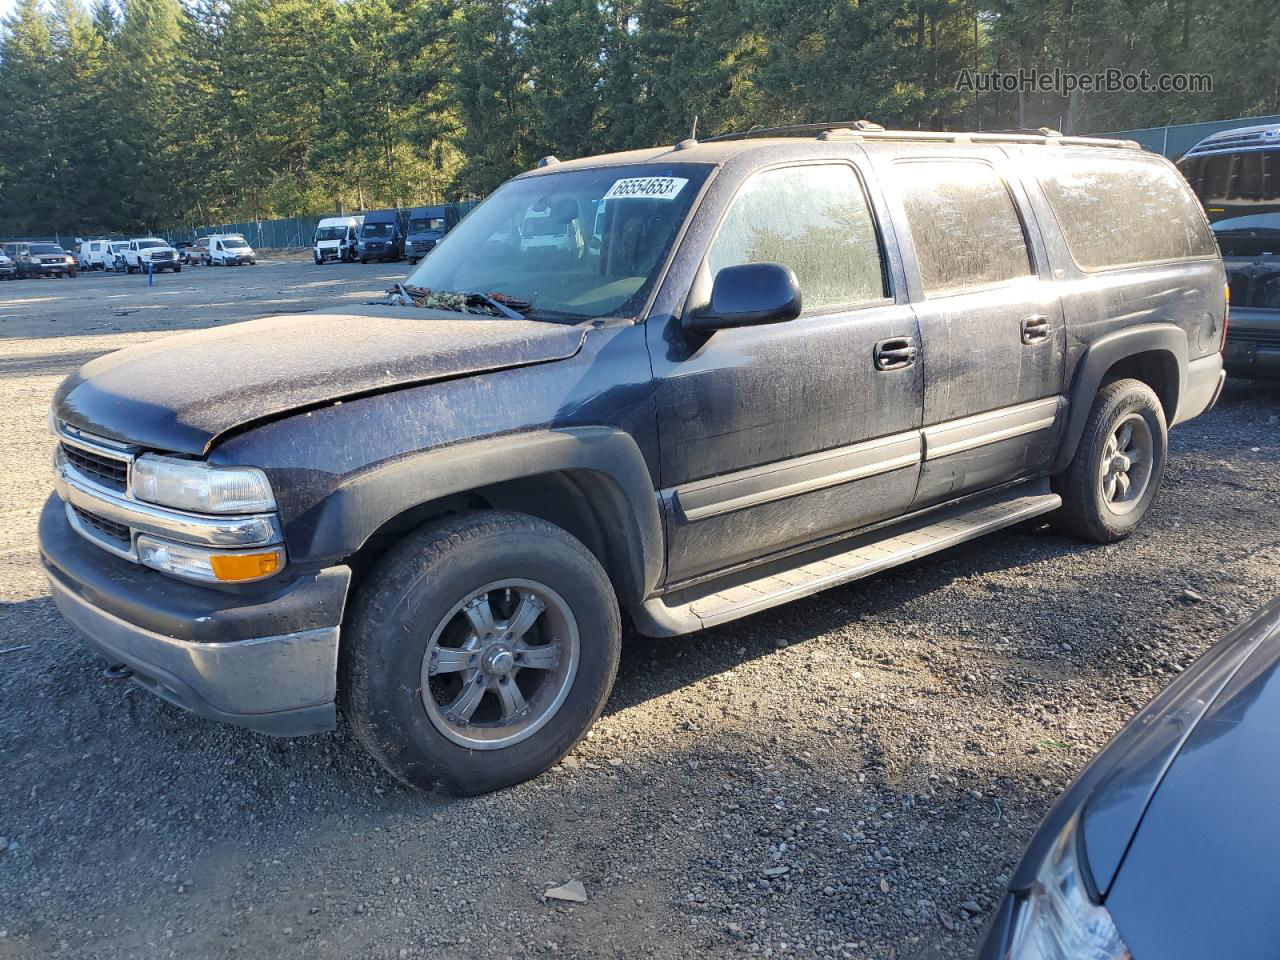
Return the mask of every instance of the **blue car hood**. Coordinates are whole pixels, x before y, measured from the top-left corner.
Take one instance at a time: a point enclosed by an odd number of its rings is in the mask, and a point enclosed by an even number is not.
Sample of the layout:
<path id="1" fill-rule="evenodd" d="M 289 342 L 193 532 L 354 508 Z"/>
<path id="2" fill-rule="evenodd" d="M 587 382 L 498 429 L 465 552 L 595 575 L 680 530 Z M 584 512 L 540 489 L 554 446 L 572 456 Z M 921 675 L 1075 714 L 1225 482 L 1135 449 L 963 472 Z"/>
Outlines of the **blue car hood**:
<path id="1" fill-rule="evenodd" d="M 1106 904 L 1134 957 L 1173 960 L 1226 956 L 1239 960 L 1280 955 L 1280 763 L 1280 605 L 1274 604 L 1252 625 L 1256 646 L 1226 683 L 1183 742 L 1150 800 L 1106 897 Z"/>

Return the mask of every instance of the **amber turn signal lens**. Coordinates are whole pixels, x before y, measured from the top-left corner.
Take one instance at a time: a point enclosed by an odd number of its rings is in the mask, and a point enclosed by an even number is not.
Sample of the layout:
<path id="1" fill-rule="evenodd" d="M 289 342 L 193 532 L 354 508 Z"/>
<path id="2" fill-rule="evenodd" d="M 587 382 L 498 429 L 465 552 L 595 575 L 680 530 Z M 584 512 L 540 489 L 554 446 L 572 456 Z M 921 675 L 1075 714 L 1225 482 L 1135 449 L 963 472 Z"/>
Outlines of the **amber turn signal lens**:
<path id="1" fill-rule="evenodd" d="M 260 579 L 277 571 L 281 563 L 281 556 L 278 550 L 267 553 L 254 554 L 212 555 L 209 560 L 212 570 L 219 581 L 230 582 L 238 582 Z"/>

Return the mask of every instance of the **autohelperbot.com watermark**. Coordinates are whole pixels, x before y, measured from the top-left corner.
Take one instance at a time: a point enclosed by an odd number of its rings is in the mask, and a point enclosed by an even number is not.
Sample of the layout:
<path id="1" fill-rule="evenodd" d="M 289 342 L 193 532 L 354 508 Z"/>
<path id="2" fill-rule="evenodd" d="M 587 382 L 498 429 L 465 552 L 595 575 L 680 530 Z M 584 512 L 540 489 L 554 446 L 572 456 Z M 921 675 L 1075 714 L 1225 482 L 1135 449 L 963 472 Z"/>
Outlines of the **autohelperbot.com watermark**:
<path id="1" fill-rule="evenodd" d="M 1030 92 L 1068 96 L 1075 92 L 1088 93 L 1207 93 L 1213 90 L 1213 76 L 1205 73 L 1152 73 L 1144 69 L 1136 72 L 1113 68 L 1092 72 L 1073 72 L 1060 69 L 1019 68 L 1015 70 L 976 71 L 964 68 L 957 77 L 955 90 L 982 93 L 1001 93 Z"/>

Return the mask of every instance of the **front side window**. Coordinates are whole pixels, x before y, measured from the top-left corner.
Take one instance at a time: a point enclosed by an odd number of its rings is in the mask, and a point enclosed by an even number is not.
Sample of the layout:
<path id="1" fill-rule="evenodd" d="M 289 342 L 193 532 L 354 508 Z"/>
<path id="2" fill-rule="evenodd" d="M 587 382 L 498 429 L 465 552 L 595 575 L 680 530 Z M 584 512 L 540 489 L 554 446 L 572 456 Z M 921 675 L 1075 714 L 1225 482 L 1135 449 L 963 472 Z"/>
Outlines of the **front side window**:
<path id="1" fill-rule="evenodd" d="M 792 268 L 798 279 L 805 313 L 880 301 L 887 296 L 881 253 L 874 222 L 857 174 L 847 164 L 815 164 L 766 171 L 752 176 L 737 193 L 706 258 L 712 276 L 725 267 L 749 263 L 778 263 Z"/>
<path id="2" fill-rule="evenodd" d="M 1007 186 L 992 166 L 980 161 L 961 160 L 902 161 L 897 164 L 898 181 L 926 295 L 940 295 L 1009 281 L 1032 274 L 1031 260 L 1019 215 Z"/>
<path id="3" fill-rule="evenodd" d="M 1088 155 L 1078 152 L 1038 160 L 1035 166 L 1039 180 L 1076 263 L 1086 271 L 1214 255 L 1216 249 L 1198 201 L 1178 173 L 1158 158 L 1133 151 L 1131 155 L 1093 150 Z"/>
<path id="4" fill-rule="evenodd" d="M 642 310 L 675 239 L 712 167 L 702 164 L 635 164 L 555 172 L 519 178 L 508 182 L 445 234 L 438 247 L 408 276 L 408 285 L 437 292 L 501 294 L 528 304 L 529 317 L 570 322 L 609 315 L 634 317 Z"/>

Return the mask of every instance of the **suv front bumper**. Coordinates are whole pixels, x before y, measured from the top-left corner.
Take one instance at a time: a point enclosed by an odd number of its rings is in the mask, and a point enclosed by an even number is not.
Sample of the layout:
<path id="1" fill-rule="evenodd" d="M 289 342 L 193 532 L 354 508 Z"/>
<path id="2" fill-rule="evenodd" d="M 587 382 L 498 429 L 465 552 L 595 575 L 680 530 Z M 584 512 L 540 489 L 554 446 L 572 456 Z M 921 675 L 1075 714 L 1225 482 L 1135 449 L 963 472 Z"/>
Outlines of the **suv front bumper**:
<path id="1" fill-rule="evenodd" d="M 345 565 L 300 575 L 290 582 L 253 593 L 222 591 L 186 583 L 106 553 L 77 534 L 68 523 L 64 503 L 54 494 L 45 505 L 39 524 L 40 553 L 57 607 L 89 644 L 113 664 L 127 664 L 138 684 L 171 703 L 205 717 L 280 736 L 296 736 L 333 729 L 336 715 L 335 700 L 339 630 L 351 573 Z"/>

